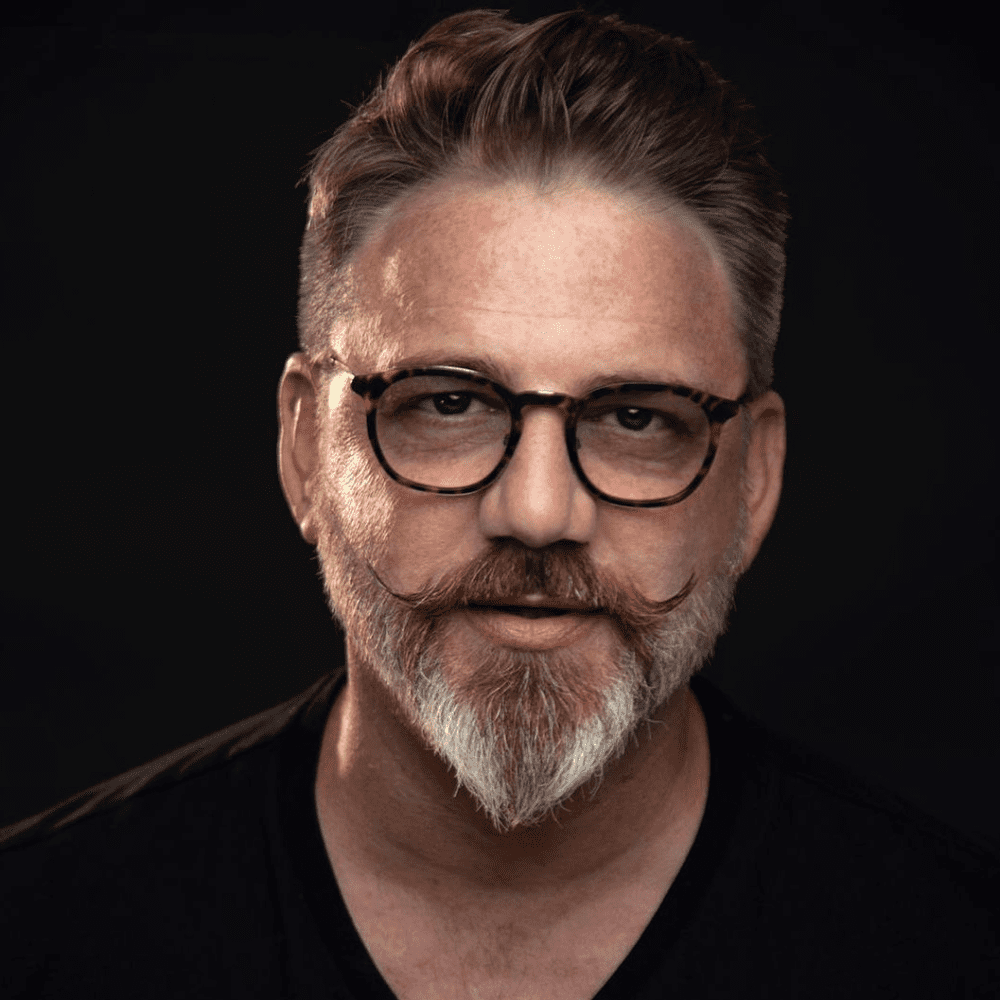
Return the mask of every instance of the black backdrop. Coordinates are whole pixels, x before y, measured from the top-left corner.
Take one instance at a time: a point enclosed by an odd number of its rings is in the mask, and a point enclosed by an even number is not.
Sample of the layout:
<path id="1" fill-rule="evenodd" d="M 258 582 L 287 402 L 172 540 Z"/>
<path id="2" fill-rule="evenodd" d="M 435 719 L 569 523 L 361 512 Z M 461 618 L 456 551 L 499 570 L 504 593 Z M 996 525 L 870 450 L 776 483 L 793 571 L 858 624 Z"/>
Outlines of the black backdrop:
<path id="1" fill-rule="evenodd" d="M 285 356 L 294 349 L 297 245 L 304 220 L 304 190 L 295 184 L 306 159 L 410 39 L 460 5 L 374 2 L 347 17 L 284 5 L 163 13 L 139 2 L 101 9 L 79 4 L 23 16 L 5 32 L 4 277 L 7 496 L 3 608 L 5 659 L 0 685 L 0 823 L 15 820 L 78 789 L 295 694 L 342 657 L 340 637 L 325 608 L 311 550 L 299 538 L 283 504 L 275 467 L 275 389 Z M 772 535 L 738 593 L 738 613 L 708 672 L 748 712 L 895 790 L 969 833 L 1000 844 L 995 540 L 995 87 L 985 24 L 967 3 L 951 4 L 934 21 L 912 10 L 893 17 L 866 6 L 635 2 L 604 8 L 687 37 L 756 103 L 792 204 L 787 295 L 775 385 L 789 404 L 789 451 L 785 493 Z M 511 7 L 520 19 L 562 8 L 534 2 Z"/>

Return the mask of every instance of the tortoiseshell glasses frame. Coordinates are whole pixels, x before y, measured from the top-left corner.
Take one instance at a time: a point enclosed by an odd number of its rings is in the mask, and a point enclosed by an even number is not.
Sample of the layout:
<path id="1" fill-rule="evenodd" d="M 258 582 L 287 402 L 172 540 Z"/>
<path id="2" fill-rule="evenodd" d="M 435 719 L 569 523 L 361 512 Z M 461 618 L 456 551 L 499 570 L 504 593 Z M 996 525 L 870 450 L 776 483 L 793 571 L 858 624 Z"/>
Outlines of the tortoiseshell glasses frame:
<path id="1" fill-rule="evenodd" d="M 351 390 L 365 401 L 368 437 L 374 452 L 385 472 L 395 481 L 414 490 L 445 495 L 468 495 L 484 490 L 500 477 L 513 456 L 523 429 L 523 409 L 529 405 L 562 409 L 564 415 L 565 439 L 571 463 L 578 478 L 593 495 L 606 502 L 623 507 L 652 508 L 673 505 L 689 497 L 705 478 L 715 458 L 723 425 L 738 413 L 751 397 L 746 393 L 737 400 L 730 400 L 682 385 L 665 383 L 623 382 L 602 386 L 579 398 L 549 390 L 515 393 L 502 384 L 474 370 L 448 366 L 438 366 L 396 369 L 364 375 L 352 373 L 338 358 L 330 357 L 321 366 L 325 368 L 335 367 L 352 377 Z M 506 403 L 510 417 L 510 427 L 503 455 L 489 474 L 464 487 L 443 487 L 428 485 L 403 476 L 394 469 L 384 454 L 377 433 L 378 402 L 387 389 L 398 382 L 418 376 L 440 376 L 488 388 Z M 595 486 L 583 469 L 579 460 L 576 431 L 578 418 L 587 405 L 600 398 L 618 392 L 666 392 L 688 399 L 702 409 L 708 421 L 709 429 L 706 454 L 692 481 L 683 489 L 671 495 L 652 499 L 628 499 L 614 496 Z"/>

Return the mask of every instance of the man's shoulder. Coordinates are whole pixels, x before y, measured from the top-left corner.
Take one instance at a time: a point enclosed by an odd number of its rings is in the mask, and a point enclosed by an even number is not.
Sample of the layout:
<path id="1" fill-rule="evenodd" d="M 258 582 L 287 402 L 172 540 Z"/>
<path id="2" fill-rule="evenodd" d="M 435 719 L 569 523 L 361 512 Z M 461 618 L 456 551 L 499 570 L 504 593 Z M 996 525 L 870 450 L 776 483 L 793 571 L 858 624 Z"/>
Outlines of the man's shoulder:
<path id="1" fill-rule="evenodd" d="M 338 676 L 330 674 L 297 697 L 86 790 L 44 812 L 0 831 L 0 912 L 0 995 L 100 996 L 110 982 L 119 996 L 223 996 L 278 995 L 276 958 L 283 946 L 275 908 L 284 891 L 281 872 L 283 827 L 279 818 L 280 783 L 287 768 L 304 768 L 320 737 Z"/>
<path id="2" fill-rule="evenodd" d="M 296 697 L 222 729 L 82 791 L 37 814 L 0 829 L 0 852 L 13 852 L 75 838 L 86 838 L 87 828 L 120 827 L 127 818 L 136 821 L 143 812 L 154 813 L 189 799 L 215 803 L 224 809 L 244 785 L 259 779 L 263 759 L 298 722 L 314 727 L 321 726 L 329 706 L 331 692 L 340 679 L 340 671 L 324 676 Z M 208 790 L 214 785 L 230 790 L 222 799 Z"/>
<path id="3" fill-rule="evenodd" d="M 700 679 L 696 691 L 710 721 L 710 737 L 730 759 L 742 756 L 743 774 L 758 783 L 757 793 L 771 805 L 769 829 L 771 836 L 783 831 L 803 842 L 824 842 L 831 848 L 833 839 L 849 844 L 860 842 L 874 848 L 897 850 L 907 846 L 916 851 L 952 859 L 960 867 L 964 863 L 975 869 L 996 872 L 1000 861 L 993 849 L 935 818 L 910 801 L 795 740 L 781 735 L 745 714 L 713 684 Z"/>
<path id="4" fill-rule="evenodd" d="M 911 804 L 820 755 L 757 724 L 704 682 L 693 686 L 708 720 L 712 767 L 708 805 L 686 878 L 699 889 L 674 973 L 679 981 L 696 983 L 727 941 L 733 974 L 770 984 L 775 995 L 849 996 L 868 995 L 942 996 L 991 995 L 1000 982 L 1000 871 L 996 855 Z"/>
<path id="5" fill-rule="evenodd" d="M 935 911 L 978 915 L 994 923 L 1000 900 L 1000 860 L 992 850 L 924 812 L 919 807 L 804 746 L 768 730 L 739 711 L 716 689 L 702 685 L 696 690 L 710 721 L 710 737 L 740 775 L 738 795 L 756 822 L 742 827 L 747 839 L 738 846 L 762 886 L 761 905 L 771 901 L 791 914 L 799 903 L 803 912 L 823 913 L 816 901 L 824 899 L 829 920 L 865 913 L 873 920 L 872 906 L 882 908 L 887 923 L 908 916 L 933 921 Z"/>

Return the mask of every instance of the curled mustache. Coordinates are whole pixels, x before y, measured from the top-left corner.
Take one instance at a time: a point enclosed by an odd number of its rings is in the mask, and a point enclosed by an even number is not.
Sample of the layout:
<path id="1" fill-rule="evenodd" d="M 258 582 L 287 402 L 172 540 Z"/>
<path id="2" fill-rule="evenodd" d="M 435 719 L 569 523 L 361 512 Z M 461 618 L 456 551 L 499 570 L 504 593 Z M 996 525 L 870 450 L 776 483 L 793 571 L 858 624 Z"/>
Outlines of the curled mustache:
<path id="1" fill-rule="evenodd" d="M 387 586 L 369 566 L 378 583 L 395 598 L 429 619 L 435 619 L 452 610 L 473 605 L 515 604 L 527 594 L 541 594 L 552 600 L 571 601 L 605 613 L 614 619 L 627 635 L 657 626 L 689 596 L 697 581 L 693 573 L 678 593 L 663 601 L 651 601 L 630 585 L 596 569 L 581 545 L 573 542 L 559 542 L 542 549 L 530 549 L 516 539 L 496 539 L 487 550 L 466 565 L 411 593 L 397 593 Z"/>

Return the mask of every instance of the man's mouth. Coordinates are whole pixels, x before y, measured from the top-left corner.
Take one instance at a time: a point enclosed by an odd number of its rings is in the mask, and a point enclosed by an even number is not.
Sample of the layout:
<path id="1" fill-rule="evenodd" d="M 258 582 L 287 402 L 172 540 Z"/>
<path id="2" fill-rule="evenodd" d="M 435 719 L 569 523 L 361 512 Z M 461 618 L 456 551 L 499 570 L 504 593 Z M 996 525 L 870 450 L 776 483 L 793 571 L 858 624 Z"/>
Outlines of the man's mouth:
<path id="1" fill-rule="evenodd" d="M 525 594 L 494 602 L 473 602 L 466 605 L 467 621 L 495 645 L 516 649 L 541 651 L 583 642 L 597 624 L 604 609 L 596 609 L 581 602 L 563 599 L 554 599 L 536 594 Z"/>
<path id="2" fill-rule="evenodd" d="M 510 605 L 471 605 L 477 607 L 530 619 L 558 616 L 571 613 L 569 609 L 561 608 L 537 607 Z"/>
<path id="3" fill-rule="evenodd" d="M 512 615 L 527 619 L 536 619 L 574 614 L 598 614 L 600 610 L 582 605 L 570 606 L 533 601 L 528 603 L 469 604 L 470 608 Z"/>

